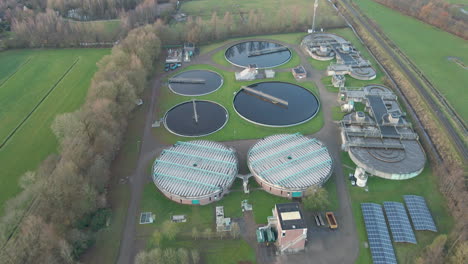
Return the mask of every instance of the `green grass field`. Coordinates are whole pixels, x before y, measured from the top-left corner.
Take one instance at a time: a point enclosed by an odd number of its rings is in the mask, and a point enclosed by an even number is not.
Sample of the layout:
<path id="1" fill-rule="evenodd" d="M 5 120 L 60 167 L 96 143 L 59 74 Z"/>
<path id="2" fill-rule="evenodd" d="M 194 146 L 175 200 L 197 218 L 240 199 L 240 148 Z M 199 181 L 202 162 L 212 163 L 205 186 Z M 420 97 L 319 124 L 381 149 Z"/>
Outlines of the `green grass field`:
<path id="1" fill-rule="evenodd" d="M 398 181 L 387 180 L 377 177 L 370 177 L 368 181 L 368 193 L 362 188 L 351 186 L 348 180 L 348 187 L 350 191 L 351 200 L 353 214 L 356 221 L 359 240 L 360 253 L 356 263 L 372 263 L 371 257 L 369 249 L 364 247 L 364 242 L 368 240 L 359 203 L 370 202 L 381 204 L 385 201 L 392 201 L 403 202 L 403 195 L 410 194 L 419 195 L 425 197 L 439 232 L 437 233 L 426 231 L 415 231 L 417 241 L 416 245 L 404 243 L 393 243 L 397 258 L 398 263 L 413 263 L 425 247 L 430 244 L 437 235 L 449 233 L 453 226 L 454 221 L 447 208 L 445 200 L 438 190 L 437 181 L 437 176 L 432 173 L 428 165 L 423 172 L 418 176 L 410 180 Z M 353 167 L 355 167 L 348 154 L 343 151 L 342 156 L 343 164 Z M 344 167 L 345 175 L 354 171 Z"/>
<path id="2" fill-rule="evenodd" d="M 200 69 L 208 69 L 217 72 L 223 76 L 224 80 L 223 86 L 215 92 L 208 95 L 196 97 L 197 99 L 206 100 L 211 100 L 220 103 L 228 110 L 229 116 L 229 120 L 225 127 L 221 130 L 205 137 L 200 137 L 200 139 L 205 139 L 219 141 L 259 138 L 278 133 L 293 133 L 300 132 L 304 134 L 313 134 L 321 129 L 324 121 L 323 116 L 321 111 L 310 121 L 300 125 L 286 128 L 274 128 L 255 125 L 242 119 L 235 111 L 233 105 L 233 99 L 234 93 L 238 91 L 241 85 L 247 85 L 259 81 L 247 82 L 239 82 L 235 81 L 233 72 L 225 72 L 208 65 L 192 65 L 183 70 Z M 191 100 L 191 97 L 182 96 L 174 94 L 165 86 L 162 90 L 160 96 L 161 100 L 156 111 L 156 118 L 162 118 L 167 110 L 179 103 L 186 101 Z M 310 82 L 305 82 L 297 83 L 290 72 L 279 72 L 274 80 L 296 83 L 313 92 L 317 95 L 317 90 L 314 84 Z M 187 140 L 187 138 L 176 136 L 169 132 L 163 127 L 153 129 L 153 134 L 158 137 L 169 143 L 173 143 L 179 140 Z"/>
<path id="3" fill-rule="evenodd" d="M 195 1 L 185 1 L 181 7 L 181 11 L 193 16 L 199 16 L 205 19 L 210 19 L 212 15 L 212 12 L 216 12 L 218 16 L 224 16 L 225 12 L 230 12 L 236 21 L 240 22 L 241 20 L 239 13 L 243 13 L 244 19 L 248 19 L 249 10 L 260 10 L 266 15 L 266 19 L 271 19 L 277 23 L 277 19 L 281 18 L 280 12 L 293 12 L 291 11 L 282 9 L 278 7 L 297 7 L 296 16 L 302 18 L 306 17 L 312 22 L 312 16 L 314 1 L 304 0 L 229 0 L 197 0 Z M 325 0 L 319 0 L 319 5 L 318 9 L 321 15 L 316 17 L 316 25 L 319 26 L 332 20 L 339 21 L 344 24 L 342 18 L 338 16 L 336 12 L 330 4 Z"/>
<path id="4" fill-rule="evenodd" d="M 458 57 L 466 64 L 468 64 L 468 46 L 466 41 L 451 34 L 424 23 L 418 20 L 401 14 L 388 8 L 369 0 L 355 0 L 354 2 L 372 19 L 376 21 L 383 30 L 414 62 L 428 77 L 438 89 L 447 99 L 465 121 L 468 122 L 468 109 L 465 104 L 468 100 L 468 96 L 465 92 L 468 81 L 468 71 L 464 69 L 455 63 L 447 59 L 448 56 Z"/>
<path id="5" fill-rule="evenodd" d="M 2 208 L 5 201 L 15 195 L 19 190 L 17 183 L 18 177 L 28 170 L 34 170 L 48 155 L 57 151 L 57 141 L 51 130 L 50 125 L 57 114 L 72 111 L 78 108 L 83 102 L 92 77 L 97 69 L 96 62 L 103 56 L 109 53 L 108 49 L 63 49 L 59 50 L 13 50 L 0 53 L 0 121 L 2 125 L 0 129 L 0 139 L 4 139 L 33 109 L 52 87 L 57 85 L 14 135 L 0 151 L 0 166 L 2 173 L 0 180 L 0 208 Z M 63 75 L 76 60 L 77 62 L 67 75 Z"/>

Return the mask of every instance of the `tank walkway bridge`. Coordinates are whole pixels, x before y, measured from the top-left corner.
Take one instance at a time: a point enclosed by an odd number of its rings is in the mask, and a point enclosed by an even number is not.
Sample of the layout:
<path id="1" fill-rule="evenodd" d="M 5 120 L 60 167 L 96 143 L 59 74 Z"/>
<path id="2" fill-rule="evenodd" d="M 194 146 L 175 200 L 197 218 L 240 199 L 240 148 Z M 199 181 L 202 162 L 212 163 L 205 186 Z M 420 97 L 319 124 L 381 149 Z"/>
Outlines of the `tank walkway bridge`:
<path id="1" fill-rule="evenodd" d="M 288 107 L 288 101 L 284 100 L 268 94 L 261 91 L 256 90 L 246 86 L 242 86 L 241 89 L 245 90 L 247 94 L 250 94 L 256 96 L 265 101 L 271 102 L 272 103 L 276 105 L 279 104 L 283 106 Z"/>
<path id="2" fill-rule="evenodd" d="M 274 47 L 276 48 L 271 48 L 259 50 L 251 51 L 248 55 L 248 57 L 251 57 L 265 55 L 290 50 L 286 47 Z"/>
<path id="3" fill-rule="evenodd" d="M 207 81 L 205 79 L 199 78 L 170 78 L 169 81 L 169 83 L 178 83 L 195 84 L 203 84 Z"/>

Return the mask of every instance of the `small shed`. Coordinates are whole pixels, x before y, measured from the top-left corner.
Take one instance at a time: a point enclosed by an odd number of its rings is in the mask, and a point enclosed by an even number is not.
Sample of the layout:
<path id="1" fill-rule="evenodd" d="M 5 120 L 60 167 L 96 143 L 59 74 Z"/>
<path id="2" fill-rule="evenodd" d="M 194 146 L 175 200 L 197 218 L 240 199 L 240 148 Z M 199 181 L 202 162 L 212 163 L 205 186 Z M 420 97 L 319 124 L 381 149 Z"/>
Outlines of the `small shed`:
<path id="1" fill-rule="evenodd" d="M 301 65 L 299 65 L 299 66 L 292 69 L 292 73 L 295 78 L 295 79 L 299 80 L 303 79 L 307 77 L 307 74 L 305 68 Z"/>
<path id="2" fill-rule="evenodd" d="M 179 223 L 181 222 L 185 222 L 187 221 L 186 216 L 187 215 L 175 215 L 171 216 L 172 223 L 173 222 Z"/>

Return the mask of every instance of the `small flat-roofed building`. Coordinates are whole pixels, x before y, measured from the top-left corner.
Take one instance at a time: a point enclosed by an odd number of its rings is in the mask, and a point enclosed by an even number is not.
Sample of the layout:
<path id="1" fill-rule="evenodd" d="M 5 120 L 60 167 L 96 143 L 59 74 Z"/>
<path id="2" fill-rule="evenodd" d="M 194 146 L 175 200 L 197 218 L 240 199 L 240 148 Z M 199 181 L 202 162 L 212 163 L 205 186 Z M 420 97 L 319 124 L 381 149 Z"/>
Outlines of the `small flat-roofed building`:
<path id="1" fill-rule="evenodd" d="M 303 213 L 299 206 L 299 203 L 295 202 L 291 203 L 276 204 L 273 213 L 276 220 L 276 227 L 278 234 L 277 245 L 279 252 L 284 253 L 296 252 L 302 250 L 304 250 L 307 237 L 307 226 L 304 218 Z"/>
<path id="2" fill-rule="evenodd" d="M 292 73 L 295 78 L 296 79 L 298 80 L 303 79 L 307 77 L 307 74 L 305 68 L 301 65 L 299 65 L 299 66 L 292 69 Z"/>

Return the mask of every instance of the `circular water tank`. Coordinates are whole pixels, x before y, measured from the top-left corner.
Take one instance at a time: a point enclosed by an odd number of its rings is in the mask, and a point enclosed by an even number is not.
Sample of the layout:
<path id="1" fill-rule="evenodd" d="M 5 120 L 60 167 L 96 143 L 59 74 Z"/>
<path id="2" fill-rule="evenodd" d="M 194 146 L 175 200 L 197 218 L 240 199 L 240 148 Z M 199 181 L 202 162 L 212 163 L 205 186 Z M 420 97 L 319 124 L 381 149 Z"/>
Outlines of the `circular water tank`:
<path id="1" fill-rule="evenodd" d="M 356 185 L 360 187 L 365 187 L 367 182 L 368 177 L 367 174 L 362 174 L 357 177 L 356 178 Z"/>
<path id="2" fill-rule="evenodd" d="M 355 171 L 354 176 L 356 179 L 356 185 L 360 187 L 365 187 L 367 182 L 368 177 L 363 168 L 357 167 Z"/>

